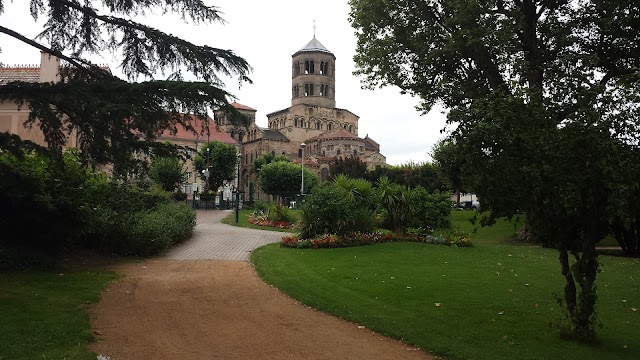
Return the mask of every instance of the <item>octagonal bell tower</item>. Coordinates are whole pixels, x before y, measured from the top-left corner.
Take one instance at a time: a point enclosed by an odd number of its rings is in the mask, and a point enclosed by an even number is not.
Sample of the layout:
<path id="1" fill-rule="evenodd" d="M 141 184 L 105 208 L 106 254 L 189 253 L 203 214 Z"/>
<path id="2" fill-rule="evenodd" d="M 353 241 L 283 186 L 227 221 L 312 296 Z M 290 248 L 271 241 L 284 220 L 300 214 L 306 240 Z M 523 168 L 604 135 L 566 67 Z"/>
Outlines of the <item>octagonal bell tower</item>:
<path id="1" fill-rule="evenodd" d="M 313 39 L 305 46 L 292 55 L 292 106 L 302 104 L 327 108 L 336 108 L 335 95 L 335 55 L 327 49 L 316 39 L 314 34 Z"/>

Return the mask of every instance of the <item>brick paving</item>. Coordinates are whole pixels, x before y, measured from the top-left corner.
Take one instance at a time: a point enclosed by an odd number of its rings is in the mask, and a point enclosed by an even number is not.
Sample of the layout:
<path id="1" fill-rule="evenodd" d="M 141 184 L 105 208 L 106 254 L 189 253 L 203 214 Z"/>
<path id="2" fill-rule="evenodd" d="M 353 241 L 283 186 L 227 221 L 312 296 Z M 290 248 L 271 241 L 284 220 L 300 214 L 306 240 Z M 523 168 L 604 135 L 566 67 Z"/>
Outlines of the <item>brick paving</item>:
<path id="1" fill-rule="evenodd" d="M 165 258 L 175 260 L 225 260 L 248 261 L 252 250 L 267 244 L 278 242 L 287 233 L 251 229 L 222 224 L 221 220 L 234 211 L 230 210 L 197 210 L 197 223 L 192 238 L 171 250 Z"/>

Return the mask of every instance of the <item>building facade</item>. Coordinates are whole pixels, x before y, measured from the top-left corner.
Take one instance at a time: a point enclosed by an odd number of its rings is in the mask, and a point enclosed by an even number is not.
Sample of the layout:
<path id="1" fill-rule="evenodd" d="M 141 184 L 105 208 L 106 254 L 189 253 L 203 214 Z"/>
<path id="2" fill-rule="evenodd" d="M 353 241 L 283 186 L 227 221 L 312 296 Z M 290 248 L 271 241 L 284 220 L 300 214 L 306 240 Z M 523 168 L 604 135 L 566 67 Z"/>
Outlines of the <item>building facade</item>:
<path id="1" fill-rule="evenodd" d="M 243 156 L 241 168 L 241 187 L 246 194 L 253 194 L 255 198 L 261 198 L 256 175 L 252 170 L 254 160 L 262 154 L 285 155 L 293 162 L 302 163 L 304 154 L 304 166 L 316 171 L 322 181 L 329 176 L 329 167 L 337 158 L 358 157 L 370 167 L 386 164 L 386 157 L 380 153 L 380 145 L 366 135 L 363 139 L 358 136 L 359 117 L 349 110 L 336 107 L 336 56 L 314 37 L 310 42 L 292 55 L 291 74 L 291 106 L 267 114 L 267 128 L 257 126 L 255 122 L 255 109 L 237 103 L 231 104 L 239 111 L 249 117 L 249 125 L 243 129 L 230 124 L 222 114 L 216 114 L 216 120 L 226 132 L 241 144 L 241 152 Z M 304 143 L 305 151 L 301 150 Z"/>

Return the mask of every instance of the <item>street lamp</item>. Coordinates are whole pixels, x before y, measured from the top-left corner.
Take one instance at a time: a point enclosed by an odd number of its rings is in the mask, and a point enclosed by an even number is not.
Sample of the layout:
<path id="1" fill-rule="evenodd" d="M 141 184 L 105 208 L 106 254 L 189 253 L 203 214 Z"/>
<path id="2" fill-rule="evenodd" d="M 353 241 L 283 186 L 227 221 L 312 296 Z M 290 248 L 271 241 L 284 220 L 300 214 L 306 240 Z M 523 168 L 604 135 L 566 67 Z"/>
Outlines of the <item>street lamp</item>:
<path id="1" fill-rule="evenodd" d="M 239 204 L 240 198 L 241 180 L 240 167 L 242 159 L 242 154 L 238 152 L 237 155 L 238 162 L 237 163 L 237 186 L 236 191 L 235 212 L 235 222 L 238 223 L 239 219 Z"/>
<path id="2" fill-rule="evenodd" d="M 303 195 L 304 195 L 304 152 L 306 145 L 307 144 L 303 143 L 301 145 L 302 150 L 302 154 L 301 173 L 301 185 L 300 194 Z"/>

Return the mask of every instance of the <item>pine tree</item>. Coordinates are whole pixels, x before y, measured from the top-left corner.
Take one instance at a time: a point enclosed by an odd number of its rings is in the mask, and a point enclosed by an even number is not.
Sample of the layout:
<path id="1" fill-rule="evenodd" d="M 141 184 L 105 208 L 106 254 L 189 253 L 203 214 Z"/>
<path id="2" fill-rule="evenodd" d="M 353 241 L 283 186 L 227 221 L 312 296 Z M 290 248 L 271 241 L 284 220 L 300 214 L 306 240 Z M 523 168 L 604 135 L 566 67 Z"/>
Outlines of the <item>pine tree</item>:
<path id="1" fill-rule="evenodd" d="M 188 129 L 203 128 L 194 123 L 208 119 L 208 114 L 214 111 L 225 111 L 232 122 L 238 124 L 247 122 L 230 104 L 231 94 L 224 90 L 220 75 L 237 77 L 240 82 L 251 82 L 248 75 L 252 69 L 247 62 L 232 51 L 192 43 L 130 19 L 142 17 L 150 11 L 175 14 L 194 25 L 223 22 L 217 8 L 205 5 L 202 0 L 32 0 L 30 10 L 34 20 L 46 18 L 44 29 L 34 41 L 15 31 L 0 25 L 1 32 L 62 60 L 61 81 L 56 83 L 37 83 L 13 82 L 0 87 L 0 101 L 12 101 L 31 110 L 27 125 L 39 126 L 43 130 L 49 151 L 54 154 L 60 154 L 69 133 L 77 131 L 79 147 L 86 160 L 96 163 L 110 163 L 125 173 L 134 152 L 148 152 L 154 145 L 154 138 L 163 130 L 182 126 Z M 121 58 L 120 67 L 126 79 L 119 78 L 105 69 L 87 60 L 86 56 L 101 52 L 114 52 Z M 183 81 L 182 71 L 194 74 L 200 81 Z M 9 143 L 8 134 L 0 134 L 0 144 Z M 156 79 L 157 75 L 171 72 L 170 76 L 163 80 Z M 4 0 L 0 0 L 0 15 L 5 11 Z M 141 77 L 147 81 L 136 82 Z M 207 122 L 204 131 L 209 131 Z"/>

